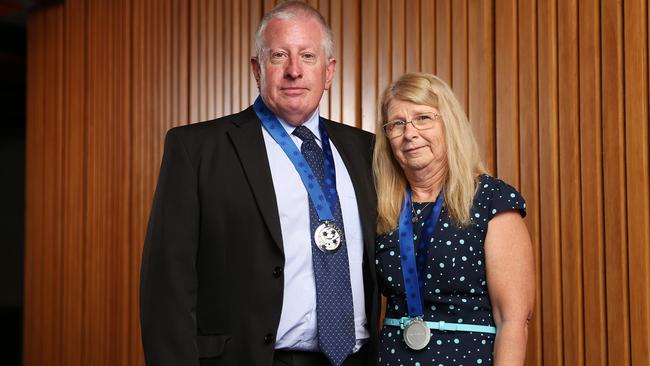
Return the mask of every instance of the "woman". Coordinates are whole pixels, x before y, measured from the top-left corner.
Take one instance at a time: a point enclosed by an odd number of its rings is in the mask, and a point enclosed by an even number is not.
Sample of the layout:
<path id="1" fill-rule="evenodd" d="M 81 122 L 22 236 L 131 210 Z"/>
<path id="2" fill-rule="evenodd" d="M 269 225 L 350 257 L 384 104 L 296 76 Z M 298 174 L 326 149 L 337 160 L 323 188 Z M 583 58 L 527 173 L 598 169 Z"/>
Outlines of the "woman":
<path id="1" fill-rule="evenodd" d="M 522 218 L 525 214 L 525 201 L 513 187 L 486 174 L 467 118 L 450 88 L 436 76 L 422 73 L 406 74 L 388 87 L 383 96 L 373 163 L 378 200 L 378 218 L 376 250 L 376 263 L 383 295 L 387 298 L 386 316 L 380 337 L 380 365 L 520 365 L 524 363 L 527 337 L 527 323 L 531 316 L 534 302 L 534 263 L 530 239 Z"/>

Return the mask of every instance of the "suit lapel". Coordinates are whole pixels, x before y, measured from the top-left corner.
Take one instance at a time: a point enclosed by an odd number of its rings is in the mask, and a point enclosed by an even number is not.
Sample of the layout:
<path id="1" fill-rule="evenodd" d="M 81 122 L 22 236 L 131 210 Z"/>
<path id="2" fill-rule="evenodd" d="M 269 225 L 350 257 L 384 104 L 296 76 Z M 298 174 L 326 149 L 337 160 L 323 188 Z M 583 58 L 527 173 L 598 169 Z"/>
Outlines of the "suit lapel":
<path id="1" fill-rule="evenodd" d="M 240 114 L 241 118 L 236 119 L 233 123 L 239 128 L 232 128 L 228 133 L 237 153 L 259 207 L 262 216 L 277 246 L 283 251 L 281 228 L 274 188 L 260 123 L 251 106 Z"/>

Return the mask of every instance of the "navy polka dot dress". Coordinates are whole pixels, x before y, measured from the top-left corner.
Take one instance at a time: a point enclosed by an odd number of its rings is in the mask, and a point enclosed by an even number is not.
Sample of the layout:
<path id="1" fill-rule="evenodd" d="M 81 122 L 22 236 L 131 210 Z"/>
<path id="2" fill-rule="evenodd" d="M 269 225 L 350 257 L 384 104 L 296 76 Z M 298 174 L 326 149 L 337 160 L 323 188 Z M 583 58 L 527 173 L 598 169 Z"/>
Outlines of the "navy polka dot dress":
<path id="1" fill-rule="evenodd" d="M 501 211 L 518 210 L 522 217 L 526 215 L 524 199 L 513 187 L 498 179 L 482 174 L 471 213 L 473 222 L 467 227 L 460 227 L 452 222 L 443 206 L 432 241 L 429 245 L 424 278 L 423 300 L 424 320 L 491 326 L 495 326 L 487 287 L 483 246 L 489 220 Z M 379 365 L 387 366 L 464 365 L 492 365 L 494 334 L 474 332 L 432 330 L 431 339 L 427 347 L 417 352 L 408 348 L 403 340 L 403 334 L 399 327 L 383 325 L 380 337 Z M 402 277 L 397 229 L 376 238 L 376 262 L 382 294 L 387 297 L 386 317 L 398 319 L 408 316 Z M 418 236 L 422 230 L 423 220 L 431 211 L 433 203 L 414 203 L 414 209 L 420 218 L 414 226 L 414 237 Z"/>

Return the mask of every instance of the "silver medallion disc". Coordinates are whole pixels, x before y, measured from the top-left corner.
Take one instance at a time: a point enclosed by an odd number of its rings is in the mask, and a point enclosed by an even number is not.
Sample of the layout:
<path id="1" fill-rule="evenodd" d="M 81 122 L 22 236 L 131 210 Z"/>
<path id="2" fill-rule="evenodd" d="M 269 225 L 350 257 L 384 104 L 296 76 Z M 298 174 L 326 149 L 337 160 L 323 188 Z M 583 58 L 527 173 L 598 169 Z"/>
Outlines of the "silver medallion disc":
<path id="1" fill-rule="evenodd" d="M 420 350 L 424 348 L 428 345 L 431 336 L 431 332 L 425 321 L 419 318 L 414 318 L 405 326 L 403 334 L 403 338 L 408 347 L 414 350 Z"/>
<path id="2" fill-rule="evenodd" d="M 319 225 L 316 229 L 314 233 L 314 239 L 317 247 L 323 252 L 327 253 L 336 251 L 340 246 L 342 242 L 342 232 L 338 226 L 334 222 L 330 221 L 325 221 Z"/>

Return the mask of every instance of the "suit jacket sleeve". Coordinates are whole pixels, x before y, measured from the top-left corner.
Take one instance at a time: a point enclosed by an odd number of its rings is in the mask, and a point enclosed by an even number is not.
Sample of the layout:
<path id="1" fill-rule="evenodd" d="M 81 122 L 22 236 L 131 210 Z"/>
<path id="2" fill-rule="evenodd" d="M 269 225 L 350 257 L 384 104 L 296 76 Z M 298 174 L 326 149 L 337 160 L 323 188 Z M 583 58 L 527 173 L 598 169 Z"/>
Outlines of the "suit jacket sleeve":
<path id="1" fill-rule="evenodd" d="M 142 341 L 147 365 L 198 365 L 196 314 L 197 288 L 196 258 L 199 235 L 199 206 L 197 184 L 197 173 L 182 139 L 184 130 L 177 128 L 167 132 L 159 179 L 154 198 L 144 246 L 141 271 L 140 308 Z"/>

